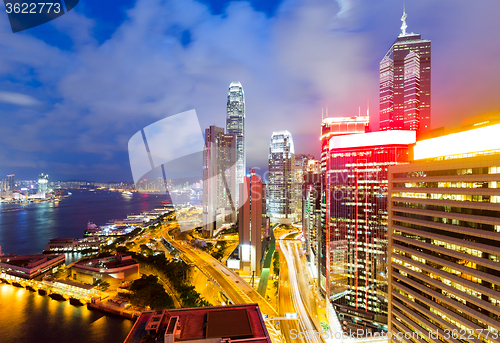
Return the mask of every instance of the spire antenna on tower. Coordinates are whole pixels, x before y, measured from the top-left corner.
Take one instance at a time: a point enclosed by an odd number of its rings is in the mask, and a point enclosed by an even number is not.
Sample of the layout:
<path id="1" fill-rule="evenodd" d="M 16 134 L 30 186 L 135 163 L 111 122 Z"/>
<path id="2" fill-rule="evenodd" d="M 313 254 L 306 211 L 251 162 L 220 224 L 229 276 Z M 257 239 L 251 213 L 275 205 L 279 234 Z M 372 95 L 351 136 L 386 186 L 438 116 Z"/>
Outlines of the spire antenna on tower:
<path id="1" fill-rule="evenodd" d="M 401 19 L 402 23 L 402 24 L 401 28 L 402 32 L 400 36 L 406 36 L 406 32 L 407 26 L 406 21 L 407 15 L 405 11 L 405 4 L 404 2 L 403 9 L 403 15 Z"/>

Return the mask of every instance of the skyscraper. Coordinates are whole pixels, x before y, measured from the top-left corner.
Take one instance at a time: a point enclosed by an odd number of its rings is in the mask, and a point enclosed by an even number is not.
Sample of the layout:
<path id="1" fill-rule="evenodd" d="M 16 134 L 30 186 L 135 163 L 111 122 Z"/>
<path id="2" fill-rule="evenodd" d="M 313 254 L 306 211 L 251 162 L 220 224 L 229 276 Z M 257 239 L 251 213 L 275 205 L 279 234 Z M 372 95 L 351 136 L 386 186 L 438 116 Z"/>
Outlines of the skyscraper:
<path id="1" fill-rule="evenodd" d="M 240 82 L 232 82 L 229 87 L 227 101 L 226 132 L 235 136 L 236 142 L 236 157 L 237 161 L 236 170 L 236 185 L 243 183 L 243 179 L 246 174 L 246 162 L 245 139 L 245 100 L 243 88 Z M 239 198 L 236 193 L 236 202 Z"/>
<path id="2" fill-rule="evenodd" d="M 326 249 L 326 286 L 328 297 L 334 302 L 337 312 L 342 314 L 347 323 L 363 320 L 369 329 L 379 330 L 380 326 L 387 323 L 387 271 L 388 267 L 387 254 L 387 179 L 389 166 L 408 162 L 408 146 L 415 142 L 416 133 L 412 131 L 402 131 L 394 130 L 385 132 L 375 132 L 338 136 L 330 138 L 326 166 L 326 189 L 324 201 L 326 206 L 325 222 L 326 226 L 326 241 L 321 243 Z"/>
<path id="3" fill-rule="evenodd" d="M 421 35 L 406 32 L 406 14 L 404 11 L 402 19 L 402 32 L 386 54 L 380 63 L 380 130 L 404 130 L 425 131 L 430 129 L 431 119 L 431 40 L 421 40 Z"/>
<path id="4" fill-rule="evenodd" d="M 291 134 L 287 131 L 281 131 L 277 132 L 273 132 L 270 144 L 269 157 L 269 168 L 268 199 L 269 203 L 268 210 L 269 214 L 272 221 L 284 223 L 290 223 L 294 221 L 295 217 L 295 203 L 294 199 L 296 194 L 295 185 L 295 172 L 294 174 L 295 165 L 294 146 Z"/>
<path id="5" fill-rule="evenodd" d="M 45 194 L 46 194 L 48 188 L 48 184 L 49 176 L 46 174 L 41 173 L 38 180 L 38 186 L 37 193 L 41 198 L 45 198 Z"/>
<path id="6" fill-rule="evenodd" d="M 365 133 L 369 127 L 369 115 L 357 117 L 328 117 L 323 119 L 321 125 L 321 157 L 320 164 L 321 182 L 322 186 L 321 191 L 321 198 L 326 199 L 326 182 L 327 160 L 329 153 L 329 141 L 334 136 L 339 136 Z M 328 256 L 330 249 L 328 245 L 330 241 L 328 227 L 326 220 L 327 213 L 326 202 L 321 200 L 321 228 L 319 228 L 318 238 L 320 241 L 318 244 L 318 258 L 319 270 L 318 281 L 321 291 L 325 294 L 329 293 L 327 283 L 328 274 L 330 269 L 329 264 L 330 259 Z"/>
<path id="7" fill-rule="evenodd" d="M 9 174 L 11 175 L 7 175 L 7 178 L 8 190 L 15 190 L 15 174 Z"/>
<path id="8" fill-rule="evenodd" d="M 203 157 L 203 230 L 204 236 L 211 237 L 216 230 L 220 228 L 220 224 L 225 221 L 235 222 L 236 210 L 235 206 L 236 182 L 236 144 L 234 135 L 224 133 L 224 129 L 216 126 L 210 126 L 205 132 L 205 147 Z"/>
<path id="9" fill-rule="evenodd" d="M 262 245 L 263 221 L 263 201 L 265 201 L 265 186 L 262 182 L 262 179 L 253 173 L 250 177 L 244 177 L 244 182 L 239 185 L 240 191 L 240 207 L 238 213 L 239 235 L 239 239 L 240 259 L 242 263 L 242 269 L 250 267 L 250 271 L 260 275 L 261 269 L 261 262 L 263 250 Z"/>
<path id="10" fill-rule="evenodd" d="M 314 156 L 306 154 L 295 154 L 295 178 L 294 182 L 295 190 L 295 204 L 294 206 L 297 220 L 300 221 L 302 220 L 302 188 L 304 181 L 304 176 L 307 171 L 308 162 L 314 160 Z"/>
<path id="11" fill-rule="evenodd" d="M 321 245 L 321 238 L 320 234 L 321 230 L 321 177 L 319 165 L 320 165 L 319 160 L 309 160 L 307 166 L 304 171 L 303 177 L 301 197 L 302 197 L 302 229 L 305 239 L 305 252 L 309 263 L 313 272 L 313 277 L 317 278 L 320 273 L 318 260 L 319 252 Z"/>

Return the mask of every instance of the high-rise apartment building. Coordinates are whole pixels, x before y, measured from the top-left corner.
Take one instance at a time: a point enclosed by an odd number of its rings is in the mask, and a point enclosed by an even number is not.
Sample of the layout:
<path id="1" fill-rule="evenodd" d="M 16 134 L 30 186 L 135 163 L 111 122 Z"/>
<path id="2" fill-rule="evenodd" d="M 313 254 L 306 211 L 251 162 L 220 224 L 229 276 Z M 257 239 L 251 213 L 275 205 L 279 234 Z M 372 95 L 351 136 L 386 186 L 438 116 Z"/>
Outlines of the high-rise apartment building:
<path id="1" fill-rule="evenodd" d="M 417 142 L 412 151 L 410 164 L 394 166 L 389 169 L 389 257 L 390 261 L 389 276 L 389 329 L 395 342 L 425 341 L 430 342 L 497 342 L 500 325 L 500 145 L 500 124 L 491 124 L 490 119 L 482 115 L 475 126 L 464 120 L 469 130 L 454 133 Z M 410 333 L 409 338 L 405 338 L 405 333 Z"/>
<path id="2" fill-rule="evenodd" d="M 236 154 L 237 163 L 236 168 L 236 180 L 237 184 L 242 183 L 246 173 L 246 161 L 245 138 L 245 98 L 243 88 L 240 82 L 232 82 L 229 87 L 227 99 L 227 107 L 226 130 L 227 134 L 231 134 L 235 136 L 237 153 Z M 238 201 L 238 195 L 236 192 L 236 201 Z"/>
<path id="3" fill-rule="evenodd" d="M 212 237 L 215 231 L 218 230 L 223 222 L 235 222 L 236 214 L 235 198 L 237 185 L 236 182 L 236 140 L 234 135 L 224 133 L 224 129 L 216 126 L 210 126 L 205 132 L 205 146 L 203 156 L 203 225 L 202 229 L 205 236 Z"/>
<path id="4" fill-rule="evenodd" d="M 291 134 L 287 131 L 280 131 L 278 132 L 273 132 L 270 144 L 270 148 L 268 157 L 269 169 L 268 194 L 268 211 L 271 221 L 291 224 L 295 219 L 295 198 L 296 194 L 295 183 L 295 161 L 294 146 Z"/>
<path id="5" fill-rule="evenodd" d="M 421 35 L 406 32 L 406 12 L 402 19 L 403 23 L 402 32 L 390 48 L 380 63 L 380 130 L 404 130 L 425 131 L 430 129 L 431 119 L 431 41 L 421 39 Z"/>
<path id="6" fill-rule="evenodd" d="M 338 312 L 342 315 L 345 322 L 354 325 L 355 318 L 363 321 L 368 329 L 379 330 L 387 323 L 387 273 L 388 269 L 387 256 L 387 206 L 388 166 L 408 162 L 408 146 L 416 141 L 416 131 L 394 131 L 374 132 L 350 135 L 334 136 L 330 139 L 326 163 L 324 203 L 326 207 L 325 216 L 325 241 L 321 243 L 325 253 L 325 263 L 326 293 Z"/>

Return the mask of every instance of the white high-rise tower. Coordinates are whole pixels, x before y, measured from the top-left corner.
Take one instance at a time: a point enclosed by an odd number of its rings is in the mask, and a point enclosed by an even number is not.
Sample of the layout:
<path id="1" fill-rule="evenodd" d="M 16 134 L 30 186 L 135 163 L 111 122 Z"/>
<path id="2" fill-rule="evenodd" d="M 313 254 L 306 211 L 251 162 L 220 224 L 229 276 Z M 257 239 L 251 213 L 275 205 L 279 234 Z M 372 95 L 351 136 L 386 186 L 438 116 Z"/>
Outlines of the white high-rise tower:
<path id="1" fill-rule="evenodd" d="M 246 174 L 246 162 L 245 139 L 245 101 L 243 88 L 240 82 L 232 82 L 229 87 L 227 101 L 227 110 L 226 133 L 234 135 L 236 138 L 236 157 L 237 161 L 236 168 L 236 184 L 244 183 L 244 178 Z M 236 194 L 233 199 L 239 200 L 238 194 Z"/>

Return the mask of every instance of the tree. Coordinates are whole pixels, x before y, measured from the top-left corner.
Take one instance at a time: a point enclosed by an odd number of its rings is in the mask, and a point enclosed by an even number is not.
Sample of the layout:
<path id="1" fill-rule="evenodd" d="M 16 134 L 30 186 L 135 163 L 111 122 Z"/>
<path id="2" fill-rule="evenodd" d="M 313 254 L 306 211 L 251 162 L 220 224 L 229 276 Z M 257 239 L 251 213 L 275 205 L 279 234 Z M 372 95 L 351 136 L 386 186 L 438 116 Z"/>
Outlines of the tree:
<path id="1" fill-rule="evenodd" d="M 102 291 L 106 291 L 109 288 L 110 284 L 109 282 L 101 279 L 98 279 L 93 282 L 93 286 L 96 286 L 97 289 Z"/>
<path id="2" fill-rule="evenodd" d="M 280 263 L 279 254 L 277 251 L 275 251 L 273 257 L 273 268 L 276 275 L 279 275 L 279 267 Z"/>
<path id="3" fill-rule="evenodd" d="M 106 291 L 110 286 L 110 283 L 107 281 L 102 281 L 97 287 L 98 289 L 102 291 Z"/>
<path id="4" fill-rule="evenodd" d="M 144 308 L 148 306 L 152 309 L 157 309 L 174 308 L 174 303 L 172 297 L 166 293 L 162 285 L 158 281 L 158 277 L 151 275 L 143 275 L 141 278 L 134 281 L 129 288 L 133 293 L 130 298 L 130 301 L 132 305 Z"/>

